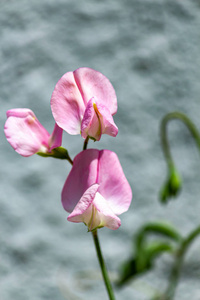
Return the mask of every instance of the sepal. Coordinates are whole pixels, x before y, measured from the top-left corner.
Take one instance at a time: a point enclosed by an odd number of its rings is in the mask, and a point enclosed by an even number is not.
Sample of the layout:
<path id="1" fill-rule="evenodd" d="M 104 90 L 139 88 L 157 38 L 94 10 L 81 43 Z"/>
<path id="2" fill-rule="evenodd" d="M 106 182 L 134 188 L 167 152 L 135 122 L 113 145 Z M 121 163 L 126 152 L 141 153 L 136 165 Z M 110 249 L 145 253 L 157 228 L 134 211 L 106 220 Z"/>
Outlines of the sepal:
<path id="1" fill-rule="evenodd" d="M 68 152 L 65 148 L 61 147 L 57 147 L 57 148 L 52 149 L 51 152 L 43 153 L 45 152 L 37 152 L 38 155 L 44 157 L 51 157 L 59 159 L 65 159 L 71 161 L 71 157 L 70 159 Z"/>

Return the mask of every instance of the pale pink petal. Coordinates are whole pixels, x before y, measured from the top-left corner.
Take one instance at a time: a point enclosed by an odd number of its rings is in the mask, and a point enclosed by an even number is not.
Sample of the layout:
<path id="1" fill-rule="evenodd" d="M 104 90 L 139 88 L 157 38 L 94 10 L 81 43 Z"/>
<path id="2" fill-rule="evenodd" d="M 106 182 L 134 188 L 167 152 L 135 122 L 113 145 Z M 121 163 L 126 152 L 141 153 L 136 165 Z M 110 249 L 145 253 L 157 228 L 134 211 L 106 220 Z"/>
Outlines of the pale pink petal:
<path id="1" fill-rule="evenodd" d="M 51 98 L 51 107 L 54 118 L 56 122 L 59 126 L 70 134 L 80 134 L 81 124 L 85 109 L 85 105 L 80 91 L 77 85 L 76 79 L 75 78 L 73 72 L 69 72 L 64 74 L 61 78 L 56 85 Z"/>
<path id="2" fill-rule="evenodd" d="M 118 134 L 118 129 L 114 122 L 113 118 L 110 112 L 104 105 L 100 104 L 97 103 L 97 108 L 99 113 L 99 117 L 101 124 L 101 130 L 102 134 L 107 134 L 114 137 Z"/>
<path id="3" fill-rule="evenodd" d="M 98 192 L 105 198 L 113 212 L 118 215 L 128 210 L 131 202 L 132 196 L 132 192 L 129 184 L 124 174 L 121 166 L 117 156 L 115 153 L 107 150 L 100 151 L 98 177 L 97 182 L 100 186 Z"/>
<path id="4" fill-rule="evenodd" d="M 114 230 L 118 229 L 121 224 L 120 220 L 112 211 L 109 207 L 106 201 L 97 191 L 99 186 L 98 184 L 95 184 L 88 188 L 79 201 L 73 211 L 68 217 L 68 221 L 74 222 L 78 223 L 81 222 L 85 223 L 90 231 L 99 228 L 103 227 L 107 227 Z"/>
<path id="5" fill-rule="evenodd" d="M 73 166 L 63 188 L 62 197 L 62 203 L 65 210 L 71 213 L 67 220 L 74 222 L 84 222 L 90 231 L 105 226 L 111 229 L 117 229 L 121 223 L 120 219 L 116 216 L 128 210 L 132 197 L 131 189 L 126 179 L 116 154 L 108 150 L 87 149 L 81 152 L 75 157 Z"/>
<path id="6" fill-rule="evenodd" d="M 99 150 L 95 149 L 89 149 L 84 151 L 83 151 L 76 156 L 73 162 L 73 166 L 71 170 L 64 185 L 62 192 L 62 203 L 65 210 L 71 213 L 86 190 L 92 185 L 96 183 L 97 176 L 98 160 L 99 154 Z"/>
<path id="7" fill-rule="evenodd" d="M 5 135 L 8 141 L 15 150 L 18 153 L 23 156 L 29 156 L 34 154 L 40 151 L 45 152 L 48 148 L 48 143 L 50 135 L 47 131 L 41 124 L 31 110 L 25 108 L 23 109 L 13 109 L 8 111 L 7 114 L 8 119 L 6 121 L 4 129 Z"/>
<path id="8" fill-rule="evenodd" d="M 96 221 L 96 223 L 99 223 L 98 227 L 107 227 L 113 230 L 114 230 L 118 229 L 121 224 L 121 223 L 120 219 L 116 216 L 110 207 L 108 201 L 98 192 L 97 192 L 93 202 L 93 204 L 97 210 L 96 216 L 99 220 Z M 95 225 L 97 228 L 96 224 Z"/>
<path id="9" fill-rule="evenodd" d="M 50 137 L 48 143 L 50 148 L 49 149 L 50 151 L 55 148 L 60 147 L 62 143 L 62 137 L 63 129 L 62 129 L 55 123 L 54 129 L 53 132 Z"/>
<path id="10" fill-rule="evenodd" d="M 93 99 L 91 99 L 87 104 L 86 108 L 81 125 L 81 134 L 83 138 L 86 138 L 88 135 L 88 131 L 92 122 L 92 120 L 94 116 L 95 112 L 94 113 L 93 103 Z"/>
<path id="11" fill-rule="evenodd" d="M 88 136 L 98 141 L 100 140 L 102 134 L 107 134 L 115 137 L 118 133 L 118 129 L 114 122 L 113 118 L 109 110 L 104 105 L 97 103 L 99 102 L 96 98 L 92 97 L 94 98 L 90 99 L 87 105 L 83 119 L 81 125 L 81 134 L 84 139 Z"/>
<path id="12" fill-rule="evenodd" d="M 89 136 L 97 140 L 100 140 L 102 132 L 101 123 L 98 114 L 93 112 L 91 104 L 87 103 L 92 99 L 97 99 L 102 106 L 105 106 L 110 115 L 107 112 L 102 120 L 104 128 L 104 132 L 115 137 L 118 130 L 111 116 L 117 112 L 117 100 L 114 88 L 108 79 L 104 75 L 99 72 L 89 68 L 79 68 L 73 72 L 69 72 L 63 75 L 56 85 L 51 98 L 51 107 L 54 118 L 59 127 L 60 127 L 70 134 L 82 134 L 83 138 Z"/>
<path id="13" fill-rule="evenodd" d="M 81 134 L 83 138 L 86 138 L 88 136 L 95 139 L 96 140 L 100 140 L 101 134 L 102 133 L 101 128 L 101 124 L 99 115 L 98 115 L 93 106 L 95 102 L 93 97 L 88 103 L 86 108 L 84 116 L 82 121 L 81 128 Z"/>
<path id="14" fill-rule="evenodd" d="M 80 68 L 74 71 L 74 77 L 76 81 L 78 87 L 83 98 L 85 105 L 86 106 L 89 100 L 93 97 L 97 98 L 105 106 L 109 109 L 111 114 L 114 115 L 117 111 L 117 100 L 114 88 L 110 82 L 107 77 L 106 77 L 101 73 L 95 70 L 89 68 L 83 67 L 85 68 Z"/>
<path id="15" fill-rule="evenodd" d="M 98 184 L 94 184 L 91 186 L 86 190 L 81 198 L 75 207 L 72 212 L 68 217 L 68 221 L 75 222 L 83 222 L 87 225 L 89 224 L 91 217 L 92 212 L 91 211 L 91 203 L 92 203 L 94 199 L 99 186 Z"/>

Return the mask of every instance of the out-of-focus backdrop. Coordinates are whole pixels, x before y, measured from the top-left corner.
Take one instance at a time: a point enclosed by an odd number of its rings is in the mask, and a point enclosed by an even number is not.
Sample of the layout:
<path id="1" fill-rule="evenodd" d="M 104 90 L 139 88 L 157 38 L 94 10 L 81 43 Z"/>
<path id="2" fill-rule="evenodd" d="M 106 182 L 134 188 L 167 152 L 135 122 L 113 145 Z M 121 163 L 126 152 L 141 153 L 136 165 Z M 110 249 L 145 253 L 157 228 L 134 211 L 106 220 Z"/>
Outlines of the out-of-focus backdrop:
<path id="1" fill-rule="evenodd" d="M 36 156 L 25 158 L 15 153 L 6 140 L 3 131 L 7 109 L 25 107 L 32 109 L 42 124 L 51 132 L 55 124 L 50 109 L 50 97 L 56 83 L 64 73 L 84 66 L 96 69 L 109 78 L 115 88 L 118 99 L 118 112 L 115 117 L 115 121 L 119 128 L 119 135 L 115 138 L 103 136 L 99 143 L 90 142 L 89 147 L 107 148 L 117 153 L 133 191 L 133 200 L 129 211 L 121 216 L 122 226 L 117 232 L 102 228 L 99 233 L 104 255 L 112 278 L 116 277 L 118 267 L 131 253 L 132 237 L 138 228 L 146 221 L 165 220 L 172 223 L 185 235 L 199 224 L 200 200 L 200 165 L 199 154 L 193 141 L 184 125 L 179 122 L 172 122 L 169 127 L 170 140 L 175 161 L 183 180 L 183 189 L 177 200 L 171 202 L 166 206 L 162 206 L 158 201 L 159 190 L 166 176 L 166 167 L 159 141 L 159 122 L 166 113 L 178 110 L 185 113 L 200 127 L 200 0 L 123 0 L 107 1 L 87 0 L 83 1 L 63 0 L 36 0 L 32 1 L 20 0 L 1 0 L 0 9 L 0 157 L 1 164 L 0 184 L 0 300 L 52 299 L 56 300 L 107 299 L 98 264 L 91 235 L 83 224 L 76 224 L 66 221 L 67 213 L 63 210 L 60 199 L 62 187 L 70 169 L 70 165 L 62 161 Z M 164 289 L 172 261 L 167 254 L 157 262 L 155 271 L 146 274 L 116 293 L 117 300 L 126 299 L 149 300 L 155 291 Z M 196 241 L 192 246 L 186 258 L 181 279 L 176 295 L 176 300 L 200 299 L 200 242 Z M 73 157 L 81 150 L 83 141 L 81 137 L 64 134 L 63 143 Z"/>

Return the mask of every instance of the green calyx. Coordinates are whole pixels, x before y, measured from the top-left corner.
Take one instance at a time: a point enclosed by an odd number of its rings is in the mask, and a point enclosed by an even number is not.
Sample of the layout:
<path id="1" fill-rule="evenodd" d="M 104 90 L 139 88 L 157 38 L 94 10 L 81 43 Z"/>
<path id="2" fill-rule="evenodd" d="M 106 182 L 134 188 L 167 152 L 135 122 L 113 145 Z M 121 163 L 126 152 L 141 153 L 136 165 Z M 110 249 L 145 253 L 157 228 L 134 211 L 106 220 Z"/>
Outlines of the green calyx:
<path id="1" fill-rule="evenodd" d="M 58 147 L 53 149 L 51 150 L 53 151 L 45 153 L 43 152 L 37 152 L 38 155 L 44 157 L 51 157 L 59 159 L 64 159 L 68 160 L 72 165 L 73 163 L 73 162 L 70 157 L 67 150 L 65 148 L 61 147 Z"/>

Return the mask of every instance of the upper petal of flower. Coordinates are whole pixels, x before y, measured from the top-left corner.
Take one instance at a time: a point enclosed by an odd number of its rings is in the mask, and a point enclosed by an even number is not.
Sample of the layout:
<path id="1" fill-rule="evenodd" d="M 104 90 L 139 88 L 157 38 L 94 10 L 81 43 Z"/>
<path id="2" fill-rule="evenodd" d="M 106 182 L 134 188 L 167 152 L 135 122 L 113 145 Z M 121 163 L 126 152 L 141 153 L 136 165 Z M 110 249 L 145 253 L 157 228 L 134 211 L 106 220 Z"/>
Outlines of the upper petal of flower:
<path id="1" fill-rule="evenodd" d="M 107 134 L 115 137 L 118 133 L 118 129 L 114 122 L 113 118 L 109 110 L 103 105 L 98 103 L 98 99 L 97 101 L 94 97 L 90 99 L 87 105 L 83 119 L 81 125 L 81 134 L 84 139 L 88 136 L 98 141 L 100 140 L 102 134 Z"/>
<path id="2" fill-rule="evenodd" d="M 108 78 L 101 73 L 93 69 L 84 67 L 85 68 L 80 68 L 74 71 L 74 76 L 76 80 L 78 86 L 84 100 L 85 104 L 86 105 L 91 98 L 94 97 L 100 101 L 104 106 L 108 107 L 111 114 L 114 115 L 117 111 L 117 99 L 115 91 L 113 87 Z"/>
<path id="3" fill-rule="evenodd" d="M 99 116 L 99 119 L 101 123 L 101 130 L 102 134 L 107 134 L 114 137 L 118 134 L 118 129 L 114 122 L 113 118 L 108 108 L 105 106 L 101 104 L 98 104 L 98 101 L 97 104 L 94 104 L 94 108 L 96 112 Z"/>
<path id="4" fill-rule="evenodd" d="M 113 87 L 109 80 L 105 76 L 99 72 L 89 68 L 79 68 L 73 72 L 69 72 L 63 75 L 56 85 L 51 98 L 51 107 L 54 118 L 56 122 L 59 126 L 65 130 L 70 134 L 79 134 L 81 130 L 81 123 L 83 119 L 86 107 L 91 98 L 98 98 L 102 105 L 107 106 L 112 116 L 117 112 L 117 100 L 115 92 Z"/>
<path id="5" fill-rule="evenodd" d="M 73 72 L 68 72 L 62 76 L 56 85 L 51 98 L 51 107 L 54 118 L 57 124 L 66 131 L 70 134 L 80 134 L 81 121 L 83 117 L 85 109 L 85 104 L 83 100 L 82 95 L 79 89 Z"/>
<path id="6" fill-rule="evenodd" d="M 83 138 L 86 138 L 88 136 L 98 141 L 99 140 L 100 140 L 102 133 L 102 126 L 99 114 L 94 108 L 94 105 L 96 105 L 94 101 L 94 98 L 92 98 L 88 103 L 85 112 L 81 125 L 81 134 Z"/>

